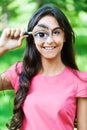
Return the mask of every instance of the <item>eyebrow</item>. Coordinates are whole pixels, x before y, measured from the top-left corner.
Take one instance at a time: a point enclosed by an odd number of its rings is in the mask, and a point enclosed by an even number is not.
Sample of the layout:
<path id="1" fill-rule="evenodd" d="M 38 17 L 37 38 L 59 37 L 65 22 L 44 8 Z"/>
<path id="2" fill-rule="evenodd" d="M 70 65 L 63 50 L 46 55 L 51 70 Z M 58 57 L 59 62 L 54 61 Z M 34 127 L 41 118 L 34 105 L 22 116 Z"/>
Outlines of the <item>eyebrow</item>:
<path id="1" fill-rule="evenodd" d="M 59 26 L 57 27 L 56 27 L 51 31 L 54 31 L 58 29 L 64 30 L 63 29 L 63 28 Z"/>
<path id="2" fill-rule="evenodd" d="M 41 24 L 37 24 L 37 26 L 47 29 L 49 29 L 49 27 L 45 26 L 47 25 Z"/>
<path id="3" fill-rule="evenodd" d="M 43 24 L 38 24 L 36 25 L 45 29 L 49 29 L 50 28 Z M 62 29 L 63 31 L 62 27 L 58 26 L 59 27 L 55 27 L 52 31 L 56 30 L 57 29 Z"/>

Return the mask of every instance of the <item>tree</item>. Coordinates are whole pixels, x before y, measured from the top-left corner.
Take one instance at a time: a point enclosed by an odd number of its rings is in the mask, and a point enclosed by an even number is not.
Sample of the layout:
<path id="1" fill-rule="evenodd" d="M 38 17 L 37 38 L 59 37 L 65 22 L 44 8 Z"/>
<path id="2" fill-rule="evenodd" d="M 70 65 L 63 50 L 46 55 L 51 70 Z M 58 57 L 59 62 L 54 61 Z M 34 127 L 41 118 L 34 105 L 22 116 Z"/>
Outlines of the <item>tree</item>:
<path id="1" fill-rule="evenodd" d="M 69 10 L 69 7 L 66 5 L 70 5 L 70 7 L 73 6 L 74 11 L 78 12 L 82 10 L 86 12 L 87 12 L 87 0 L 33 0 L 31 1 L 36 1 L 38 3 L 38 7 L 39 7 L 47 3 L 51 3 L 60 7 L 61 8 L 68 10 Z M 31 0 L 29 0 L 29 1 L 30 1 Z"/>
<path id="2" fill-rule="evenodd" d="M 70 20 L 73 26 L 78 26 L 78 22 L 80 21 L 79 16 L 80 12 L 82 12 L 87 13 L 87 0 L 28 0 L 29 2 L 32 1 L 30 2 L 34 1 L 32 2 L 37 2 L 38 8 L 47 3 L 49 3 L 53 4 L 57 6 L 64 11 L 62 12 L 66 12 L 65 13 Z"/>
<path id="3" fill-rule="evenodd" d="M 12 0 L 0 0 L 0 16 L 1 26 L 1 30 L 2 30 L 6 27 L 7 27 L 8 20 L 12 18 L 14 15 L 16 17 L 18 15 L 17 8 L 18 10 L 18 6 L 16 5 L 14 5 L 14 1 Z"/>

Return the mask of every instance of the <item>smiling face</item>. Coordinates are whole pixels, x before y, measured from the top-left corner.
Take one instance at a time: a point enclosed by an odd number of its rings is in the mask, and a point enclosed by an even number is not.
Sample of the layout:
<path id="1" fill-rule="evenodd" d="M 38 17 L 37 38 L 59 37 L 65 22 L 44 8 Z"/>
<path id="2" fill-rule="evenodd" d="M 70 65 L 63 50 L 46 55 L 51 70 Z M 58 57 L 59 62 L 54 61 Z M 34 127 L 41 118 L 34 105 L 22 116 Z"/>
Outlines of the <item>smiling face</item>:
<path id="1" fill-rule="evenodd" d="M 40 53 L 41 54 L 41 58 L 50 59 L 61 57 L 61 52 L 63 45 L 63 44 L 65 40 L 64 36 L 64 32 L 63 29 L 61 29 L 56 19 L 52 16 L 45 16 L 41 19 L 40 19 L 36 26 L 35 26 L 33 31 L 34 35 L 35 44 L 37 49 Z"/>

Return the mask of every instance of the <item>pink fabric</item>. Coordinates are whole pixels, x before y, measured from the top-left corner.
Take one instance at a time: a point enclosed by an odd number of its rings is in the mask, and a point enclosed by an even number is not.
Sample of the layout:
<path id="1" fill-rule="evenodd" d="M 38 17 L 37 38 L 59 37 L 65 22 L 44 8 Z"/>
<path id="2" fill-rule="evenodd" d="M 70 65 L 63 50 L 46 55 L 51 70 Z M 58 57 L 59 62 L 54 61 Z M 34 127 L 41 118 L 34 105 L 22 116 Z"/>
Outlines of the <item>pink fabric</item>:
<path id="1" fill-rule="evenodd" d="M 76 113 L 76 98 L 79 97 L 87 97 L 87 82 L 85 82 L 81 81 L 78 77 L 73 74 L 71 70 L 67 67 L 66 67 L 64 71 L 60 74 L 55 76 L 45 76 L 38 74 L 33 78 L 31 84 L 31 88 L 28 94 L 22 107 L 23 107 L 23 109 L 25 116 L 22 128 L 22 130 L 73 130 L 74 128 L 74 121 Z M 9 69 L 6 73 L 13 86 L 15 90 L 16 92 L 17 90 L 19 85 L 18 80 L 19 79 L 15 71 L 15 64 L 13 67 Z M 87 72 L 78 72 L 78 74 L 79 76 L 85 78 L 83 79 L 87 79 Z M 21 69 L 21 63 L 18 68 L 20 71 Z"/>

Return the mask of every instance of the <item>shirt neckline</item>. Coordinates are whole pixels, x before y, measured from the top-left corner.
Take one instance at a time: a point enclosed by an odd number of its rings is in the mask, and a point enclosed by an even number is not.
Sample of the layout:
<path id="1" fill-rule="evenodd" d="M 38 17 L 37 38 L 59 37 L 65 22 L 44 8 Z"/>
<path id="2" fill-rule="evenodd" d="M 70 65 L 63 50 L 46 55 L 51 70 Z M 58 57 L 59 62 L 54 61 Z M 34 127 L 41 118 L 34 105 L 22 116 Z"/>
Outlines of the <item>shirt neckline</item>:
<path id="1" fill-rule="evenodd" d="M 65 74 L 67 71 L 67 67 L 65 65 L 65 68 L 59 73 L 55 75 L 51 76 L 45 75 L 38 73 L 37 76 L 44 78 L 52 79 L 57 77 L 61 77 L 61 76 L 65 75 Z"/>

